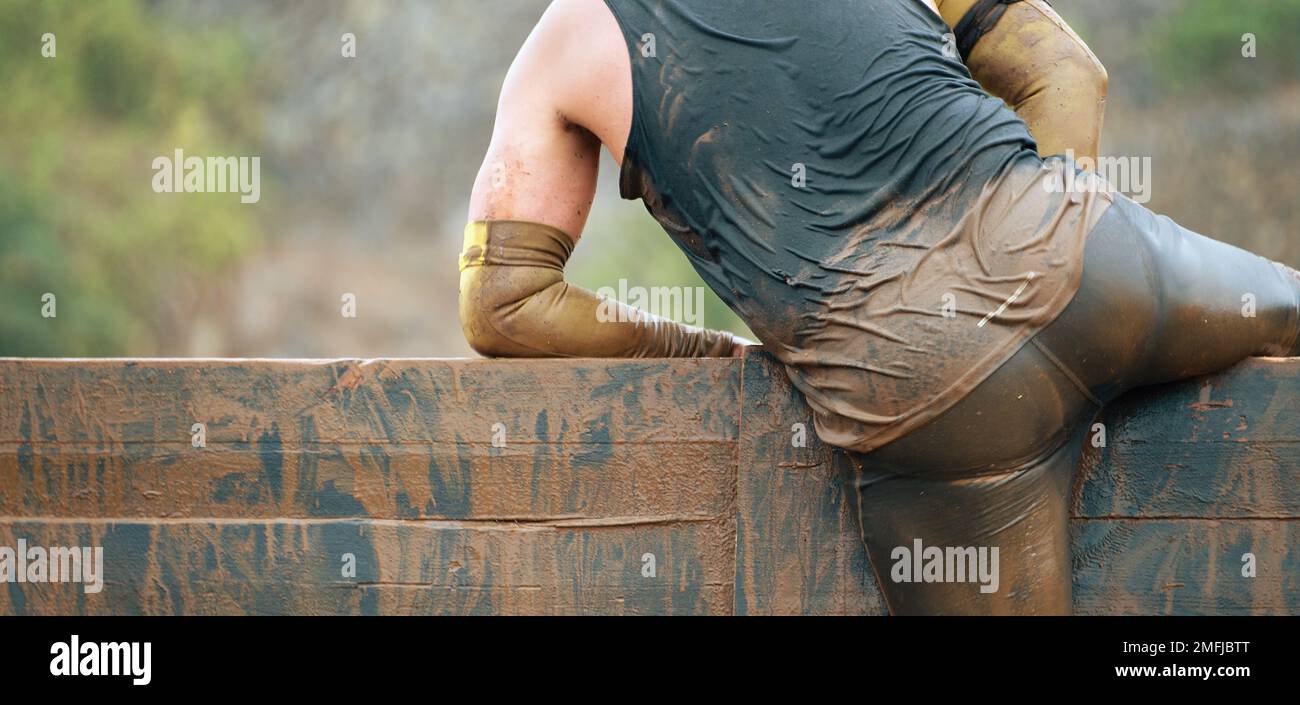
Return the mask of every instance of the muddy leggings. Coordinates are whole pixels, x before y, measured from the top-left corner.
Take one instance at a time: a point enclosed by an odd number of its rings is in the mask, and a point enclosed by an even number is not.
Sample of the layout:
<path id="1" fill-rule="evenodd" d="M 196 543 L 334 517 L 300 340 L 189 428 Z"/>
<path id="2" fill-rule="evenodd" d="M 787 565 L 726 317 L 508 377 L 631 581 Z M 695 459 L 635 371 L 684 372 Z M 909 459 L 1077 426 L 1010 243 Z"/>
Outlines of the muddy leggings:
<path id="1" fill-rule="evenodd" d="M 1081 287 L 1064 312 L 963 400 L 927 425 L 871 453 L 854 456 L 858 525 L 890 610 L 894 614 L 1070 614 L 1072 607 L 1068 504 L 1075 471 L 1097 410 L 1129 389 L 1215 372 L 1252 355 L 1295 356 L 1300 325 L 1300 285 L 1291 270 L 1232 246 L 1198 235 L 1124 198 L 1118 198 L 1088 237 Z M 992 582 L 948 571 L 940 574 L 951 582 L 925 582 L 925 548 L 999 548 L 997 590 L 989 593 Z"/>

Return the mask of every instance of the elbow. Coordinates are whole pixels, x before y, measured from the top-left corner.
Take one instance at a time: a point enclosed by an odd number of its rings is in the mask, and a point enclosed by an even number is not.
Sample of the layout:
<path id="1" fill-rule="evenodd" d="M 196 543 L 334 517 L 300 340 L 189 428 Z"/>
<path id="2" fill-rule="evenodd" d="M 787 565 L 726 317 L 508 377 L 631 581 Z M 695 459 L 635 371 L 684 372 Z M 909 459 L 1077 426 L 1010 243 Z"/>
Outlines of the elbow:
<path id="1" fill-rule="evenodd" d="M 466 314 L 463 304 L 461 310 L 461 326 L 466 341 L 472 350 L 485 357 L 502 357 L 506 356 L 504 348 L 500 343 L 499 337 L 492 334 L 486 316 L 475 314 Z"/>
<path id="2" fill-rule="evenodd" d="M 1108 93 L 1109 81 L 1108 73 L 1102 63 L 1089 51 L 1085 50 L 1084 55 L 1078 59 L 1076 68 L 1074 72 L 1081 91 L 1093 97 L 1099 105 L 1104 105 Z"/>
<path id="3" fill-rule="evenodd" d="M 467 342 L 474 351 L 486 357 L 537 357 L 541 353 L 533 343 L 546 329 L 545 322 L 537 317 L 546 307 L 536 305 L 537 298 L 557 276 L 553 272 L 530 267 L 481 266 L 465 268 L 460 277 L 458 308 L 462 331 Z"/>
<path id="4" fill-rule="evenodd" d="M 1038 100 L 1050 100 L 1056 104 L 1053 109 L 1071 113 L 1089 115 L 1099 118 L 1105 107 L 1109 85 L 1109 77 L 1103 65 L 1086 49 L 1061 59 L 1055 64 L 1050 72 L 1022 88 L 1014 105 L 1018 111 L 1020 106 Z"/>
<path id="5" fill-rule="evenodd" d="M 1074 90 L 1082 94 L 1091 94 L 1104 104 L 1109 84 L 1109 78 L 1105 67 L 1085 41 L 1044 2 L 1039 6 L 1036 2 L 1033 8 L 1041 15 L 1041 26 L 1049 32 L 1051 39 L 1042 45 L 1041 59 L 1050 61 L 1054 58 L 1060 62 L 1062 78 L 1078 82 Z"/>
<path id="6" fill-rule="evenodd" d="M 1076 107 L 1077 113 L 1075 120 L 1090 142 L 1083 153 L 1091 152 L 1090 156 L 1097 157 L 1106 108 L 1108 87 L 1108 76 L 1103 66 L 1089 52 L 1086 61 L 1081 60 L 1074 70 L 1069 74 L 1074 84 L 1073 88 L 1069 89 L 1072 94 L 1072 102 Z"/>
<path id="7" fill-rule="evenodd" d="M 1052 74 L 1026 91 L 1027 96 L 1014 106 L 1019 113 L 1021 106 L 1034 102 L 1046 100 L 1053 104 L 1052 112 L 1061 111 L 1058 115 L 1074 115 L 1075 120 L 1087 120 L 1093 122 L 1099 127 L 1105 108 L 1109 83 L 1107 73 L 1100 63 L 1088 56 L 1077 56 L 1058 64 Z"/>
<path id="8" fill-rule="evenodd" d="M 1062 52 L 1062 78 L 1072 81 L 1075 85 L 1075 90 L 1080 94 L 1095 97 L 1099 103 L 1104 103 L 1109 85 L 1109 76 L 1103 64 L 1086 44 L 1071 31 L 1069 34 L 1070 40 Z"/>
<path id="9" fill-rule="evenodd" d="M 462 253 L 458 295 L 458 314 L 466 341 L 473 350 L 487 357 L 542 357 L 556 354 L 554 324 L 564 292 L 562 264 L 573 247 L 566 234 L 548 226 L 519 222 L 503 226 L 498 221 L 496 227 L 489 223 L 467 228 L 466 252 Z"/>
<path id="10" fill-rule="evenodd" d="M 471 268 L 461 274 L 458 307 L 461 327 L 466 341 L 475 352 L 486 357 L 502 357 L 510 355 L 502 337 L 497 333 L 498 327 L 494 319 L 500 315 L 500 307 L 495 300 L 490 287 L 483 285 L 480 268 Z"/>

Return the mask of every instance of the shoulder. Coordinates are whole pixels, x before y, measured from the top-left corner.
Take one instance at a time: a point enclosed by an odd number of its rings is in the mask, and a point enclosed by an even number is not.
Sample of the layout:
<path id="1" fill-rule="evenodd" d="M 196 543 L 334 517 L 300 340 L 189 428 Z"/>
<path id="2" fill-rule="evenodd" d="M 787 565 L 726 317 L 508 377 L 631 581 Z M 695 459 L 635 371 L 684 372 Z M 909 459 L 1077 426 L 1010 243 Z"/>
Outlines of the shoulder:
<path id="1" fill-rule="evenodd" d="M 625 136 L 624 124 L 630 115 L 631 97 L 631 68 L 628 49 L 618 22 L 604 0 L 554 0 L 537 23 L 512 67 L 510 81 L 518 89 L 544 96 L 565 119 L 594 133 L 613 150 Z"/>
<path id="2" fill-rule="evenodd" d="M 547 8 L 527 40 L 521 57 L 551 71 L 570 75 L 590 62 L 607 59 L 611 50 L 625 52 L 626 48 L 617 21 L 604 0 L 554 0 Z"/>

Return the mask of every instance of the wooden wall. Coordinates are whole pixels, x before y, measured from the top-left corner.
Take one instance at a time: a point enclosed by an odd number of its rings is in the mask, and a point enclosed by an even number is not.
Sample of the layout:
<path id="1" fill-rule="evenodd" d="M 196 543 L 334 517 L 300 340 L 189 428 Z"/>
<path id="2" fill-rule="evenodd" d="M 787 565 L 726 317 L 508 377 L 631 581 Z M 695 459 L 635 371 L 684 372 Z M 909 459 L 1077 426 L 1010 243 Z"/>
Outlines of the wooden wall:
<path id="1" fill-rule="evenodd" d="M 103 592 L 88 595 L 76 584 L 0 583 L 0 614 L 882 614 L 883 602 L 848 512 L 843 455 L 820 445 L 799 395 L 769 357 L 756 351 L 743 360 L 335 360 L 0 360 L 0 545 L 104 546 L 106 567 Z M 1300 361 L 1253 360 L 1219 376 L 1136 393 L 1106 410 L 1107 444 L 1086 456 L 1074 494 L 1075 594 L 1079 613 L 1300 613 Z M 1242 554 L 1255 555 L 1257 576 L 1242 578 Z M 807 448 L 791 445 L 795 424 L 806 424 Z M 194 447 L 195 423 L 204 424 L 204 446 Z"/>

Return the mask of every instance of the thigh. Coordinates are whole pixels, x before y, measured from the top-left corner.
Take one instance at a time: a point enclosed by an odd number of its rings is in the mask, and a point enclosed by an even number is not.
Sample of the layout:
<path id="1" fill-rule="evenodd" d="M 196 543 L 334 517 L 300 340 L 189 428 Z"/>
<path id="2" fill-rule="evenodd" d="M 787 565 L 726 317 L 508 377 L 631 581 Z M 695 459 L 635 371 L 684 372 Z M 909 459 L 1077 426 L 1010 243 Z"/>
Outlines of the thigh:
<path id="1" fill-rule="evenodd" d="M 1070 489 L 1082 442 L 1082 432 L 1053 451 L 1015 471 L 957 481 L 878 472 L 866 458 L 857 458 L 858 529 L 892 615 L 1058 615 L 1072 612 L 1072 581 L 1068 518 Z"/>
<path id="2" fill-rule="evenodd" d="M 1067 367 L 1097 399 L 1108 402 L 1133 387 L 1166 382 L 1218 371 L 1252 355 L 1293 355 L 1300 320 L 1300 287 L 1290 270 L 1242 249 L 1193 233 L 1125 198 L 1118 198 L 1088 237 L 1081 289 L 1060 316 L 1037 336 L 1036 341 Z"/>

